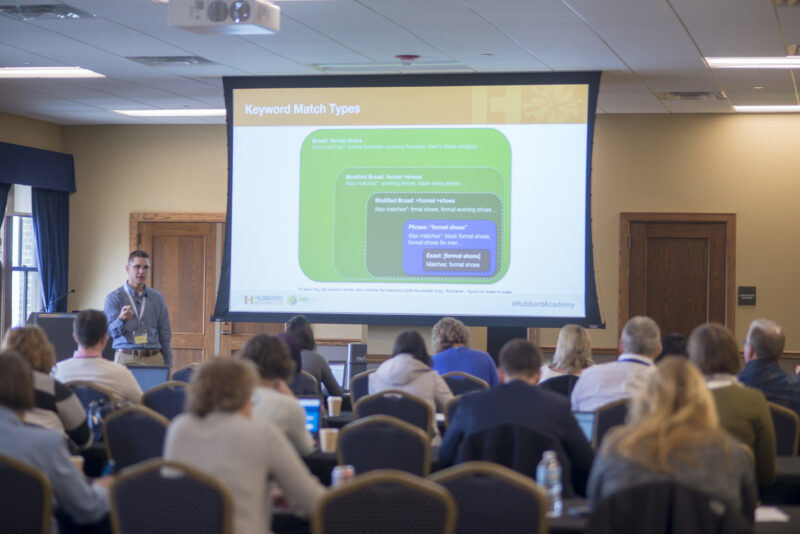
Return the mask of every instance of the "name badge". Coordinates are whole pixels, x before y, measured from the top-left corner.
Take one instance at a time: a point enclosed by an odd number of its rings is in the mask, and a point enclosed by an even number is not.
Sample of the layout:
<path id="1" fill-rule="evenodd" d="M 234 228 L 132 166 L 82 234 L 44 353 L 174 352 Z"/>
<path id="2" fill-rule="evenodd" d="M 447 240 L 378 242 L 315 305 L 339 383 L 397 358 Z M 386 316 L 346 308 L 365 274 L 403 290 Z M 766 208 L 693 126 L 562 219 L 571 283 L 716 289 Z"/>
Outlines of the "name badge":
<path id="1" fill-rule="evenodd" d="M 147 344 L 148 340 L 148 336 L 146 331 L 139 330 L 133 332 L 134 343 L 141 345 Z"/>

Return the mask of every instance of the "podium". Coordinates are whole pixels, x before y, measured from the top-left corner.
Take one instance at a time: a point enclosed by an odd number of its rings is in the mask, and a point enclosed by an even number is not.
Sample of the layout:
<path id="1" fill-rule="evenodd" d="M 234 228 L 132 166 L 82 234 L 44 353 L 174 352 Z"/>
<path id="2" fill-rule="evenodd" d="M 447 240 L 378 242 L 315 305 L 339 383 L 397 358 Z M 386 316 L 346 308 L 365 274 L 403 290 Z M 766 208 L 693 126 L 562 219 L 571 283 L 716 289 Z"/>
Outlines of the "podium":
<path id="1" fill-rule="evenodd" d="M 72 337 L 73 329 L 73 322 L 78 313 L 31 313 L 28 318 L 27 325 L 36 325 L 43 329 L 50 342 L 54 346 L 57 362 L 72 357 L 73 352 L 77 349 L 77 344 Z M 110 339 L 103 352 L 103 358 L 113 361 L 115 352 L 111 347 Z"/>

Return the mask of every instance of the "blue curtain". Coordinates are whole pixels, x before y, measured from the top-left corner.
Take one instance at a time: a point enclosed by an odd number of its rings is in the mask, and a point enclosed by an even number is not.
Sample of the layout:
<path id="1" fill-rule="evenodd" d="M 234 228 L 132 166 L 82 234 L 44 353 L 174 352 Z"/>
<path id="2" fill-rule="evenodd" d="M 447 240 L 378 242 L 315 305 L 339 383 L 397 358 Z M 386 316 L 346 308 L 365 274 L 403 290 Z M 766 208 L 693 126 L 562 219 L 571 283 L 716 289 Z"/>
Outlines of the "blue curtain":
<path id="1" fill-rule="evenodd" d="M 44 309 L 48 312 L 64 312 L 67 308 L 68 280 L 69 222 L 69 192 L 32 187 L 32 215 L 34 231 L 37 246 L 38 268 L 42 285 Z"/>

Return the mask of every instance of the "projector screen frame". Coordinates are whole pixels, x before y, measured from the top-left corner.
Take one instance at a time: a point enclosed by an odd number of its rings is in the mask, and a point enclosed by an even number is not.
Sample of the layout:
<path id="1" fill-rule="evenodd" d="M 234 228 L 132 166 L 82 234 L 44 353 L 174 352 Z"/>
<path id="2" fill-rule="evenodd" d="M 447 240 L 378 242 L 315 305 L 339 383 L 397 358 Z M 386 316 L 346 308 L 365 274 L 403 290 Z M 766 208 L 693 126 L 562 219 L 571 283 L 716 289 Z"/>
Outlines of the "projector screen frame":
<path id="1" fill-rule="evenodd" d="M 394 87 L 505 85 L 520 85 L 585 84 L 589 86 L 587 122 L 585 220 L 585 317 L 544 317 L 459 315 L 456 310 L 446 315 L 456 317 L 468 325 L 518 327 L 559 327 L 571 323 L 591 328 L 605 328 L 599 309 L 593 252 L 591 205 L 591 172 L 596 106 L 601 72 L 594 72 L 426 74 L 375 75 L 222 77 L 227 114 L 226 127 L 228 143 L 228 192 L 224 246 L 219 286 L 214 314 L 211 319 L 215 321 L 256 322 L 283 322 L 300 313 L 306 316 L 310 322 L 321 323 L 392 325 L 432 325 L 445 314 L 425 315 L 344 313 L 282 312 L 252 312 L 230 311 L 231 236 L 233 176 L 233 90 L 244 89 Z"/>

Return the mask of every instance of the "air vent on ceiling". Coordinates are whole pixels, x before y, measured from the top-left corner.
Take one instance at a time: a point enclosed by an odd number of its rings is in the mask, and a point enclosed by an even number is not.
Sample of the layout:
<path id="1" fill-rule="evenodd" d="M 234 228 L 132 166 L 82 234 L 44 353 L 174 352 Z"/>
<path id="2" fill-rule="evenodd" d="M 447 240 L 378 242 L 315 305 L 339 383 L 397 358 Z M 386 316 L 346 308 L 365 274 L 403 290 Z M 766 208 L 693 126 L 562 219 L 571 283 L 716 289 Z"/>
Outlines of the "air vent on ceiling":
<path id="1" fill-rule="evenodd" d="M 126 57 L 128 59 L 147 66 L 156 67 L 194 66 L 207 65 L 212 65 L 216 63 L 199 56 L 139 56 L 137 57 Z"/>
<path id="2" fill-rule="evenodd" d="M 12 18 L 19 20 L 26 21 L 34 19 L 41 20 L 46 20 L 65 19 L 72 20 L 94 18 L 95 15 L 65 4 L 37 4 L 35 5 L 6 5 L 0 6 L 0 14 Z"/>
<path id="3" fill-rule="evenodd" d="M 473 71 L 471 67 L 456 61 L 417 61 L 412 64 L 404 63 L 398 60 L 397 62 L 375 63 L 329 63 L 311 64 L 310 66 L 323 72 L 352 73 L 383 72 L 398 72 L 443 71 Z"/>
<path id="4" fill-rule="evenodd" d="M 661 92 L 655 93 L 656 97 L 660 100 L 698 101 L 722 101 L 726 99 L 724 92 L 696 91 L 673 91 L 671 92 Z"/>

